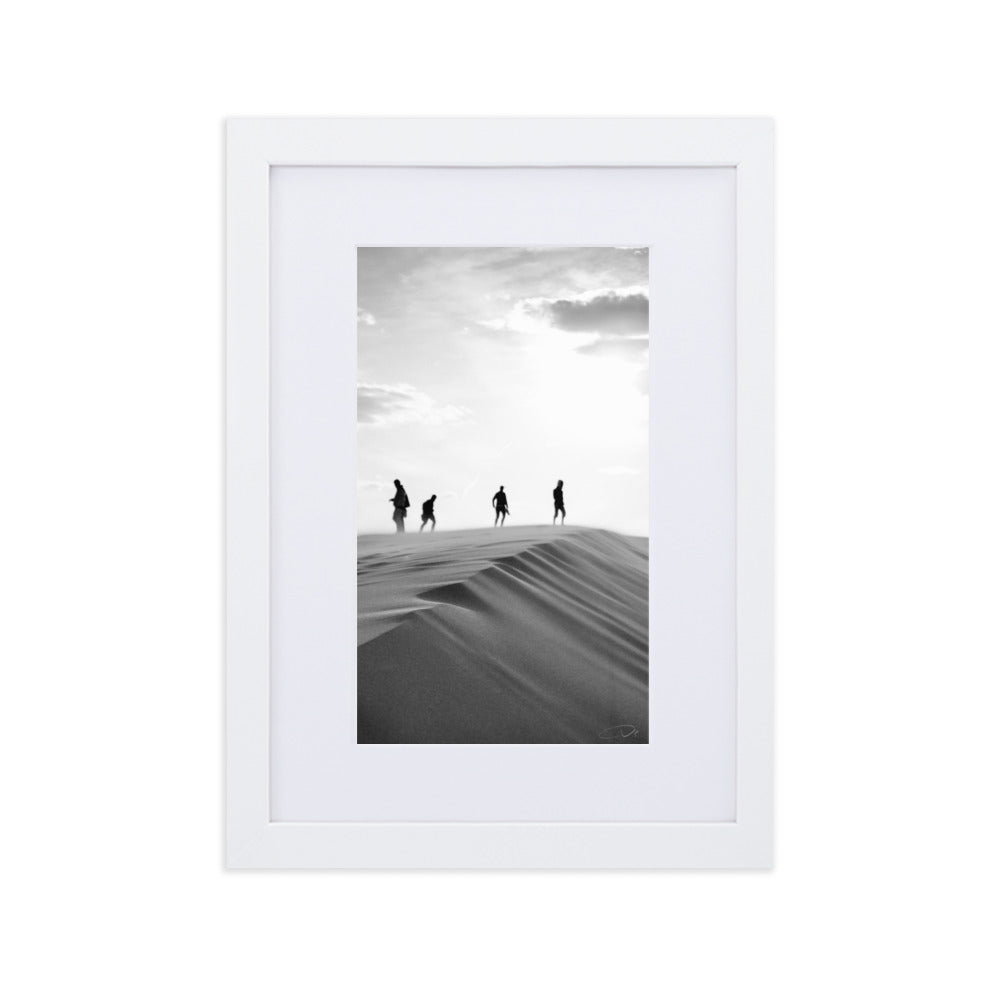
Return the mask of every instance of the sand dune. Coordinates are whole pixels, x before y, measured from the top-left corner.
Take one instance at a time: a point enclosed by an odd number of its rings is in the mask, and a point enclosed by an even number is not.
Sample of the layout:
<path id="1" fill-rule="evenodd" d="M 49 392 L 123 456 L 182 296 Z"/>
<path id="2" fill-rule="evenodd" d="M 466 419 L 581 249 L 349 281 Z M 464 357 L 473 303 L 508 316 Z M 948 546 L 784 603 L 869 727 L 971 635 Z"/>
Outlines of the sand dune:
<path id="1" fill-rule="evenodd" d="M 634 742 L 648 742 L 648 540 L 596 529 L 537 527 L 358 537 L 358 743 L 595 743 L 607 740 L 609 727 L 635 726 Z"/>

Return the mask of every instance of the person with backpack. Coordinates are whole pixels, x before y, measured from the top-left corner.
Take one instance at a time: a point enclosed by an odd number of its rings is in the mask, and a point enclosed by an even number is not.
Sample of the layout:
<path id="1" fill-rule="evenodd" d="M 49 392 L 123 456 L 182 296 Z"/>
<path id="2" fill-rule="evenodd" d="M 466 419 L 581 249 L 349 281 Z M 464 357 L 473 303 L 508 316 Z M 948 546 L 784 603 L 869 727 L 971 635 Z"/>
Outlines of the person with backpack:
<path id="1" fill-rule="evenodd" d="M 421 533 L 429 519 L 430 523 L 432 532 L 436 526 L 436 519 L 434 513 L 434 503 L 436 499 L 436 494 L 422 503 L 422 517 L 420 529 Z"/>
<path id="2" fill-rule="evenodd" d="M 497 492 L 492 499 L 493 507 L 495 511 L 495 515 L 494 527 L 499 522 L 502 527 L 509 510 L 507 497 L 504 491 L 504 487 L 502 484 Z"/>
<path id="3" fill-rule="evenodd" d="M 396 526 L 396 532 L 401 533 L 405 532 L 405 525 L 404 520 L 406 516 L 406 510 L 410 504 L 406 492 L 399 479 L 395 479 L 394 483 L 396 490 L 394 497 L 390 501 L 394 506 L 393 519 Z"/>

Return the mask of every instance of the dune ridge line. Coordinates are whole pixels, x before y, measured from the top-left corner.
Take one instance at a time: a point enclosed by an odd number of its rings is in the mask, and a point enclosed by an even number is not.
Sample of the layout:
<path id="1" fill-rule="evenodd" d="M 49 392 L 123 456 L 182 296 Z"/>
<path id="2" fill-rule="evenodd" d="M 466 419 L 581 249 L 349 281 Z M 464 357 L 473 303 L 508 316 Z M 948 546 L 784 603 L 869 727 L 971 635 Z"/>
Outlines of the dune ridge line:
<path id="1" fill-rule="evenodd" d="M 546 527 L 440 533 L 437 538 L 360 537 L 358 569 L 358 742 L 599 742 L 601 732 L 619 726 L 635 727 L 635 742 L 648 742 L 648 541 L 599 529 Z"/>

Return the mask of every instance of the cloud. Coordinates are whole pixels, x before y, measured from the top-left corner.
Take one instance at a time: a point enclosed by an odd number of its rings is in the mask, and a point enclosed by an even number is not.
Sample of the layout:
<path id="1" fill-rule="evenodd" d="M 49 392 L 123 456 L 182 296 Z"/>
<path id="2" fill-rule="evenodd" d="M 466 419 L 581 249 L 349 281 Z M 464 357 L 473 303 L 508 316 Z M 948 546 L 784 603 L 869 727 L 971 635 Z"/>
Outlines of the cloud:
<path id="1" fill-rule="evenodd" d="M 489 335 L 500 333 L 540 336 L 555 331 L 579 338 L 575 349 L 588 353 L 596 352 L 599 341 L 640 341 L 632 346 L 637 352 L 645 349 L 648 337 L 649 297 L 644 285 L 620 288 L 604 288 L 560 298 L 535 297 L 519 299 L 502 317 L 480 318 L 476 323 L 479 332 Z"/>
<path id="2" fill-rule="evenodd" d="M 618 335 L 631 335 L 648 333 L 649 306 L 648 294 L 641 291 L 620 292 L 615 290 L 607 290 L 579 297 L 550 300 L 544 307 L 553 326 L 571 332 L 594 332 L 603 336 Z"/>
<path id="3" fill-rule="evenodd" d="M 600 356 L 614 355 L 620 357 L 626 356 L 630 358 L 639 355 L 648 350 L 649 342 L 648 336 L 632 337 L 610 337 L 598 336 L 592 341 L 577 348 L 577 353 Z"/>
<path id="4" fill-rule="evenodd" d="M 369 311 L 359 308 L 357 310 L 357 322 L 359 325 L 374 326 L 376 323 L 375 317 Z"/>
<path id="5" fill-rule="evenodd" d="M 421 423 L 429 425 L 438 425 L 460 420 L 466 416 L 468 411 L 464 408 L 450 404 L 439 404 L 426 394 L 407 384 L 386 385 L 371 383 L 360 383 L 357 388 L 357 418 L 359 424 L 384 425 L 407 423 Z"/>
<path id="6" fill-rule="evenodd" d="M 644 285 L 619 288 L 603 288 L 575 295 L 558 298 L 535 297 L 519 300 L 502 318 L 482 319 L 478 321 L 479 331 L 490 334 L 503 333 L 535 336 L 554 331 L 579 338 L 572 349 L 584 355 L 611 356 L 642 360 L 648 346 L 649 310 L 649 295 Z"/>

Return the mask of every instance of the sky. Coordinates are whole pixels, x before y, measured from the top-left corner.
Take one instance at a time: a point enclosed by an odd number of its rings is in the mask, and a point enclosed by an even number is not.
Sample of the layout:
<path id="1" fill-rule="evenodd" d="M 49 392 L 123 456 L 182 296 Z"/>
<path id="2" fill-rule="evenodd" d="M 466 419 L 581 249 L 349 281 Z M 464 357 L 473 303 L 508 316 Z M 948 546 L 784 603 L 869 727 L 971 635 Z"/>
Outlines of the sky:
<path id="1" fill-rule="evenodd" d="M 420 505 L 434 493 L 438 530 L 493 526 L 492 497 L 502 484 L 508 497 L 511 525 L 551 523 L 555 482 L 564 480 L 566 523 L 602 527 L 633 535 L 648 535 L 648 249 L 631 247 L 573 248 L 372 248 L 358 248 L 358 532 L 392 532 L 393 479 L 401 479 L 411 503 L 406 530 L 418 530 Z"/>

